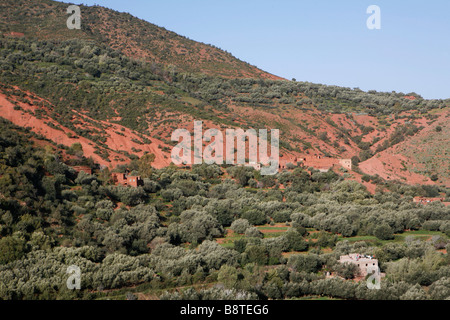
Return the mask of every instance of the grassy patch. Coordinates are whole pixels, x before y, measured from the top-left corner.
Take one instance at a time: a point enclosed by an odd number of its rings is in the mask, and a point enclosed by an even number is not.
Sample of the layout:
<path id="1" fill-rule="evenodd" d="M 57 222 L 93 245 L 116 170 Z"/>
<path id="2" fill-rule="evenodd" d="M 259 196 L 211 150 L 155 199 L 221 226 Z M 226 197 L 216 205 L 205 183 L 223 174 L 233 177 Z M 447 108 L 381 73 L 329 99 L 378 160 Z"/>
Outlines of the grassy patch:
<path id="1" fill-rule="evenodd" d="M 340 236 L 338 237 L 338 241 L 342 241 L 346 240 L 350 242 L 364 241 L 372 243 L 376 245 L 384 245 L 388 243 L 397 242 L 405 242 L 407 237 L 410 236 L 414 238 L 412 239 L 425 241 L 434 236 L 440 236 L 445 239 L 449 239 L 449 237 L 443 233 L 438 231 L 417 230 L 415 231 L 406 231 L 401 234 L 395 234 L 394 239 L 390 240 L 381 240 L 373 236 L 360 236 L 348 237 L 348 238 Z"/>

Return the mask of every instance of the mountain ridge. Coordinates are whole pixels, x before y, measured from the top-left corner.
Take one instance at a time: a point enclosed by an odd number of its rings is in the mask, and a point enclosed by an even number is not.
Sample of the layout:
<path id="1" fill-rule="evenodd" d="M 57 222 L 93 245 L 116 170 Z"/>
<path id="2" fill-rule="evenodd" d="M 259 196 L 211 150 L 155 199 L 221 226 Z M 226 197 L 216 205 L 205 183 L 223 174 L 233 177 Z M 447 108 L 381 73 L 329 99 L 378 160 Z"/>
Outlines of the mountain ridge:
<path id="1" fill-rule="evenodd" d="M 98 44 L 106 42 L 111 48 L 119 50 L 127 56 L 136 59 L 140 59 L 162 65 L 169 70 L 176 68 L 181 72 L 196 72 L 231 78 L 242 77 L 281 80 L 282 78 L 266 72 L 238 59 L 229 53 L 213 46 L 195 41 L 133 16 L 128 13 L 121 13 L 105 7 L 80 5 L 81 15 L 81 30 L 68 30 L 66 23 L 69 16 L 65 10 L 71 4 L 48 0 L 5 0 L 0 6 L 0 30 L 4 35 L 13 32 L 22 33 L 27 37 L 35 37 L 39 39 L 55 39 L 64 40 L 76 37 L 81 39 L 92 40 Z M 27 17 L 27 19 L 21 19 L 17 20 L 18 16 Z"/>
<path id="2" fill-rule="evenodd" d="M 1 13 L 7 22 L 0 23 L 0 65 L 1 69 L 0 80 L 3 100 L 10 98 L 9 104 L 3 103 L 2 108 L 8 109 L 8 119 L 18 124 L 25 115 L 48 130 L 57 126 L 68 138 L 64 138 L 66 146 L 81 141 L 86 154 L 105 166 L 114 166 L 149 152 L 157 154 L 156 167 L 170 164 L 171 131 L 190 127 L 194 120 L 202 120 L 208 128 L 278 128 L 281 132 L 281 153 L 284 163 L 303 156 L 317 156 L 353 160 L 355 166 L 362 162 L 363 172 L 352 172 L 359 179 L 363 174 L 388 177 L 390 169 L 401 173 L 404 168 L 401 163 L 395 163 L 392 169 L 385 168 L 379 163 L 375 171 L 367 166 L 371 159 L 401 143 L 407 155 L 411 147 L 407 142 L 423 130 L 436 129 L 435 119 L 448 114 L 450 100 L 427 100 L 416 94 L 387 93 L 300 82 L 258 77 L 258 69 L 238 69 L 242 66 L 249 68 L 245 62 L 228 63 L 226 69 L 220 69 L 220 64 L 206 65 L 199 63 L 195 71 L 187 60 L 180 60 L 185 69 L 170 67 L 173 57 L 183 56 L 168 49 L 154 50 L 172 39 L 187 41 L 195 48 L 197 43 L 131 16 L 100 7 L 82 7 L 84 30 L 68 30 L 65 23 L 68 16 L 64 10 L 69 4 L 45 0 L 31 0 L 32 7 L 25 7 L 25 1 L 19 1 L 15 8 L 9 0 L 0 4 Z M 122 34 L 140 24 L 168 35 L 148 48 L 139 44 L 127 44 L 128 52 L 112 41 L 114 34 Z M 429 179 L 438 173 L 437 183 L 449 185 L 450 172 L 443 170 L 433 158 L 425 160 L 431 163 L 406 183 L 436 183 Z M 143 48 L 141 54 L 156 55 L 160 61 L 134 56 L 136 48 Z M 99 21 L 111 21 L 109 30 Z M 190 54 L 198 62 L 199 50 Z M 38 99 L 27 102 L 30 98 L 27 94 L 36 95 Z M 245 78 L 247 70 L 256 77 Z M 396 179 L 405 179 L 405 175 L 395 174 Z M 55 140 L 55 133 L 49 133 L 47 137 Z M 104 13 L 103 20 L 92 21 Z M 112 38 L 106 42 L 101 40 L 108 36 Z M 43 4 L 43 8 L 36 9 L 37 4 Z M 37 31 L 31 27 L 37 23 Z M 408 166 L 415 167 L 415 161 Z M 57 7 L 61 15 L 55 13 Z"/>

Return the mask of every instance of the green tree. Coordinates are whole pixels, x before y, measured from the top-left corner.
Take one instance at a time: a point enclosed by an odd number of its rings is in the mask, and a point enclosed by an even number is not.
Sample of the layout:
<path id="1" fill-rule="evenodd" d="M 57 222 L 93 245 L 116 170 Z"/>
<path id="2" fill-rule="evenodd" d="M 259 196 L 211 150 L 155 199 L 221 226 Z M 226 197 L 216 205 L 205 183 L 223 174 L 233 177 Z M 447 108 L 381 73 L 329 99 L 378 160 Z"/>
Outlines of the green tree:
<path id="1" fill-rule="evenodd" d="M 261 211 L 257 209 L 250 209 L 242 214 L 242 218 L 247 220 L 251 225 L 262 225 L 266 223 L 267 221 L 267 216 Z"/>
<path id="2" fill-rule="evenodd" d="M 290 256 L 287 264 L 288 266 L 293 268 L 298 272 L 304 271 L 309 273 L 313 272 L 317 272 L 322 266 L 323 262 L 320 256 L 316 254 L 310 254 L 306 255 L 300 254 L 296 254 L 298 255 L 294 255 Z"/>
<path id="3" fill-rule="evenodd" d="M 252 227 L 247 228 L 245 231 L 245 236 L 250 238 L 252 237 L 257 238 L 261 238 L 261 240 L 264 236 L 264 234 L 259 230 L 255 227 L 252 226 Z"/>
<path id="4" fill-rule="evenodd" d="M 308 248 L 308 244 L 303 238 L 301 234 L 296 230 L 292 228 L 288 230 L 284 236 L 287 240 L 288 245 L 288 249 L 292 251 L 306 251 Z"/>
<path id="5" fill-rule="evenodd" d="M 266 265 L 268 262 L 269 254 L 264 246 L 260 245 L 248 245 L 243 255 L 244 256 L 243 260 L 244 264 L 251 263 L 255 263 L 259 265 Z"/>
<path id="6" fill-rule="evenodd" d="M 337 274 L 345 279 L 353 279 L 359 273 L 359 269 L 356 264 L 350 263 L 337 263 L 335 267 L 334 266 L 334 270 Z"/>
<path id="7" fill-rule="evenodd" d="M 378 239 L 383 240 L 390 240 L 394 238 L 393 230 L 392 229 L 388 224 L 384 223 L 375 228 L 374 233 L 374 234 Z"/>
<path id="8" fill-rule="evenodd" d="M 0 239 L 0 264 L 6 264 L 21 258 L 25 253 L 25 240 L 20 239 L 13 236 L 8 236 Z"/>
<path id="9" fill-rule="evenodd" d="M 153 172 L 152 165 L 155 159 L 155 155 L 152 153 L 150 154 L 148 153 L 144 155 L 138 160 L 138 169 L 140 174 L 142 178 L 150 178 Z"/>
<path id="10" fill-rule="evenodd" d="M 230 229 L 232 230 L 236 233 L 241 234 L 245 233 L 245 232 L 250 226 L 249 222 L 245 219 L 238 219 L 232 222 Z"/>

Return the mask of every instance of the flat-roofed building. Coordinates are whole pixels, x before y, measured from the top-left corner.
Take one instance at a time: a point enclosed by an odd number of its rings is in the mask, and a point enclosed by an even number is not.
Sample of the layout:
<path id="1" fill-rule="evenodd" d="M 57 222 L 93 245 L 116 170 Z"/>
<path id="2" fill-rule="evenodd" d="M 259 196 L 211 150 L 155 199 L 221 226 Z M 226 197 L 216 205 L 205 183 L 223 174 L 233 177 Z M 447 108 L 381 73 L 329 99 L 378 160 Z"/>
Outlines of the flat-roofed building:
<path id="1" fill-rule="evenodd" d="M 369 273 L 372 273 L 373 270 L 376 270 L 378 276 L 379 274 L 378 260 L 373 258 L 373 256 L 357 254 L 357 253 L 341 256 L 339 262 L 342 263 L 351 263 L 357 265 L 360 271 L 361 276 L 365 276 Z"/>

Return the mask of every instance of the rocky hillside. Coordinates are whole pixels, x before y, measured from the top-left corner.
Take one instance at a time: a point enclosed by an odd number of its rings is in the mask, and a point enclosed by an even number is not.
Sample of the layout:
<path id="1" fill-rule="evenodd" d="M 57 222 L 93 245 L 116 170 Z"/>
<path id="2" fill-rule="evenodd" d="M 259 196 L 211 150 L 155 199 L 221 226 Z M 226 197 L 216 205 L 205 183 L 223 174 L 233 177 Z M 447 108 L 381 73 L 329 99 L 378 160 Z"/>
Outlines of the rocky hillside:
<path id="1" fill-rule="evenodd" d="M 0 32 L 4 34 L 23 35 L 40 39 L 55 39 L 64 40 L 76 38 L 90 40 L 98 44 L 106 44 L 111 48 L 121 51 L 126 56 L 154 63 L 154 67 L 168 72 L 176 70 L 182 72 L 200 73 L 231 78 L 248 78 L 281 79 L 245 62 L 239 60 L 227 52 L 216 47 L 197 42 L 135 17 L 127 13 L 121 13 L 99 6 L 87 6 L 81 5 L 81 30 L 68 30 L 66 23 L 70 15 L 65 12 L 70 4 L 47 0 L 5 0 L 0 3 Z"/>
<path id="2" fill-rule="evenodd" d="M 111 168 L 149 153 L 155 154 L 155 167 L 170 165 L 171 135 L 175 129 L 184 128 L 191 130 L 194 120 L 203 120 L 205 128 L 280 129 L 282 160 L 294 162 L 296 158 L 320 156 L 325 158 L 352 159 L 354 170 L 348 176 L 357 180 L 372 181 L 378 177 L 410 183 L 450 185 L 450 172 L 448 166 L 448 121 L 450 100 L 426 100 L 416 93 L 388 93 L 282 80 L 247 64 L 216 48 L 192 41 L 129 15 L 98 7 L 82 7 L 82 30 L 67 30 L 67 4 L 45 0 L 3 1 L 0 5 L 0 116 L 68 148 L 79 142 L 86 157 Z"/>

